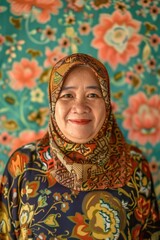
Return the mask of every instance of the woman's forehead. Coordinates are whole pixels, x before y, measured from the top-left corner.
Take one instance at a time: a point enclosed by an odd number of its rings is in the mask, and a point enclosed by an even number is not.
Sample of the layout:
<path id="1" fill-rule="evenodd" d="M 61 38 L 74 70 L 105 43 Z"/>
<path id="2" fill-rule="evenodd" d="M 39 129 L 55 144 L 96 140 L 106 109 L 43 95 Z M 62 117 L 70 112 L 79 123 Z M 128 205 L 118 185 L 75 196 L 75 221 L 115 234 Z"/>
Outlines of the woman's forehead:
<path id="1" fill-rule="evenodd" d="M 80 83 L 87 82 L 85 83 L 89 84 L 89 82 L 93 84 L 94 85 L 100 85 L 97 75 L 95 73 L 90 67 L 86 66 L 77 66 L 75 67 L 69 71 L 65 77 L 64 77 L 63 81 L 63 85 L 65 85 L 69 83 L 70 84 L 74 84 L 76 82 L 78 84 L 82 84 Z"/>

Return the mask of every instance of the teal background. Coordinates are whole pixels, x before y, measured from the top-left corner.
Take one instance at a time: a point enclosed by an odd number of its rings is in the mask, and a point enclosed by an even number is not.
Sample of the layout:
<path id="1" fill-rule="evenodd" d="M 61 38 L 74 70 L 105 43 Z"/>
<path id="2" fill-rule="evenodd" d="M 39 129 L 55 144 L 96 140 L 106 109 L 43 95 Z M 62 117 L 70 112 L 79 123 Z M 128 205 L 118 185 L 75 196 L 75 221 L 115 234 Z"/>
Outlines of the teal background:
<path id="1" fill-rule="evenodd" d="M 0 122 L 0 174 L 1 178 L 6 163 L 11 153 L 18 147 L 24 144 L 42 136 L 46 132 L 48 121 L 48 101 L 47 84 L 51 67 L 62 57 L 72 53 L 79 52 L 88 53 L 102 61 L 108 69 L 111 83 L 111 94 L 113 110 L 117 119 L 119 125 L 128 142 L 132 143 L 140 148 L 148 160 L 154 181 L 156 194 L 160 205 L 160 88 L 160 4 L 158 0 L 114 1 L 95 0 L 87 1 L 78 0 L 64 1 L 60 0 L 46 1 L 9 0 L 0 2 Z"/>

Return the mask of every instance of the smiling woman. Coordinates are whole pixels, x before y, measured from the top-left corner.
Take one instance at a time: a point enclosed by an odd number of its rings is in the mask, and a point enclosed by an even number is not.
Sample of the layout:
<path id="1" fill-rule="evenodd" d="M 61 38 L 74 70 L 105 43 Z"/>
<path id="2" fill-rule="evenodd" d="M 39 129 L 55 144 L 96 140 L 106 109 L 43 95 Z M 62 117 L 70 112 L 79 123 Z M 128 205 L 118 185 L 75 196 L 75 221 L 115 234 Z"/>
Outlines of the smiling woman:
<path id="1" fill-rule="evenodd" d="M 32 143 L 28 143 L 14 152 L 9 160 L 4 173 L 0 194 L 0 239 L 7 239 L 86 239 L 90 240 L 103 239 L 117 240 L 128 239 L 134 239 L 138 240 L 149 239 L 159 240 L 160 234 L 160 222 L 157 203 L 153 186 L 153 182 L 148 163 L 139 149 L 128 144 L 125 140 L 117 124 L 111 109 L 109 83 L 109 79 L 107 71 L 103 64 L 96 59 L 86 54 L 73 54 L 62 59 L 53 67 L 49 83 L 49 96 L 50 106 L 48 131 L 44 137 Z"/>
<path id="2" fill-rule="evenodd" d="M 89 67 L 84 66 L 80 66 L 75 68 L 69 73 L 65 79 L 58 99 L 56 103 L 55 110 L 55 118 L 58 126 L 61 131 L 65 136 L 67 138 L 73 142 L 79 143 L 83 143 L 87 142 L 96 136 L 103 124 L 106 116 L 105 104 L 97 77 L 94 73 Z"/>

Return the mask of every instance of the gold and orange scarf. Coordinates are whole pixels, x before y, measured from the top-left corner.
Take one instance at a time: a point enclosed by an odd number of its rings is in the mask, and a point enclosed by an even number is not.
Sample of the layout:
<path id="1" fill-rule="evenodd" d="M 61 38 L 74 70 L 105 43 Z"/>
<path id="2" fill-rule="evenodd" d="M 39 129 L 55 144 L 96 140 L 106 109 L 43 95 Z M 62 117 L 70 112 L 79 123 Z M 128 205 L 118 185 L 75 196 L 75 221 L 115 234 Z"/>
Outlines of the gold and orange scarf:
<path id="1" fill-rule="evenodd" d="M 41 153 L 49 148 L 52 159 L 52 166 L 50 170 L 57 181 L 64 186 L 75 190 L 84 191 L 122 187 L 130 178 L 132 171 L 131 157 L 129 153 L 129 146 L 125 141 L 123 136 L 116 122 L 111 110 L 110 93 L 110 86 L 108 73 L 104 65 L 96 59 L 88 55 L 79 53 L 80 54 L 73 54 L 62 59 L 53 67 L 49 83 L 49 91 L 50 111 L 48 132 L 44 138 L 39 143 L 39 150 L 41 158 L 45 155 Z M 73 66 L 86 65 L 92 69 L 96 75 L 100 85 L 106 106 L 107 117 L 101 129 L 96 137 L 87 143 L 81 144 L 74 143 L 67 139 L 65 137 L 58 127 L 55 118 L 55 105 L 58 98 L 64 80 L 67 73 L 72 70 Z"/>

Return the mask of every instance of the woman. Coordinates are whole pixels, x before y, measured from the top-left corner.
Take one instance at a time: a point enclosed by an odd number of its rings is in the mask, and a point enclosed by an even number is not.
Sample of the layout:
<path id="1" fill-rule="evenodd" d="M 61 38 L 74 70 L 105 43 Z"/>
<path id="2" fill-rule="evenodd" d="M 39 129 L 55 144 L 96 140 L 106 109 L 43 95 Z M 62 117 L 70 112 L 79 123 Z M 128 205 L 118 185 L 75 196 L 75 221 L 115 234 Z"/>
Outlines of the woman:
<path id="1" fill-rule="evenodd" d="M 74 54 L 60 60 L 53 68 L 49 83 L 50 112 L 48 134 L 38 141 L 24 146 L 14 152 L 7 165 L 4 174 L 1 191 L 1 208 L 0 213 L 1 239 L 51 239 L 106 239 L 110 240 L 121 239 L 159 239 L 160 233 L 160 223 L 157 204 L 148 163 L 138 149 L 126 143 L 112 113 L 110 100 L 109 79 L 107 71 L 102 63 L 90 56 L 83 54 Z"/>

